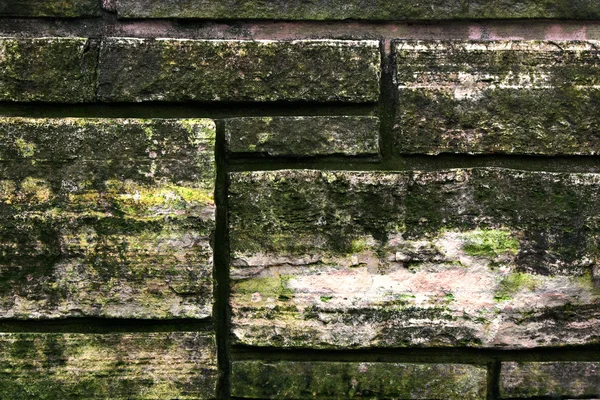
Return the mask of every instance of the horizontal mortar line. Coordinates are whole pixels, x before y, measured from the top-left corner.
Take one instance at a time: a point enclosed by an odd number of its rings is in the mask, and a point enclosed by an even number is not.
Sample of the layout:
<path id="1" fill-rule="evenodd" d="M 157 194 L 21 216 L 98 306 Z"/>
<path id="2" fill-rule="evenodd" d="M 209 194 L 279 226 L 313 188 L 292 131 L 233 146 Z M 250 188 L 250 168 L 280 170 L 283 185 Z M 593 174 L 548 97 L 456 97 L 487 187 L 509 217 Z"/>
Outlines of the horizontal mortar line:
<path id="1" fill-rule="evenodd" d="M 56 18 L 20 18 L 6 17 L 0 18 L 0 36 L 32 37 L 37 36 L 122 37 L 165 37 L 199 39 L 272 40 L 317 39 L 325 38 L 338 39 L 479 39 L 484 40 L 499 39 L 552 40 L 600 40 L 600 21 L 535 19 L 531 20 L 481 20 L 407 21 L 332 20 L 316 21 L 260 20 L 145 19 L 120 20 L 113 14 L 105 13 L 103 17 L 97 18 L 64 19 Z"/>
<path id="2" fill-rule="evenodd" d="M 88 333 L 93 334 L 163 332 L 208 332 L 213 330 L 213 322 L 209 319 L 181 319 L 159 320 L 126 319 L 108 318 L 83 317 L 79 318 L 69 318 L 53 320 L 0 320 L 0 333 Z"/>
<path id="3" fill-rule="evenodd" d="M 558 156 L 492 155 L 444 154 L 435 156 L 422 155 L 389 157 L 384 157 L 381 162 L 353 157 L 324 157 L 308 159 L 299 159 L 287 160 L 280 158 L 264 159 L 243 159 L 229 160 L 225 168 L 227 172 L 262 171 L 285 169 L 307 169 L 357 171 L 382 171 L 397 172 L 417 170 L 431 171 L 445 169 L 488 168 L 501 168 L 531 171 L 577 173 L 600 172 L 600 156 Z"/>
<path id="4" fill-rule="evenodd" d="M 316 361 L 335 362 L 374 362 L 419 363 L 444 363 L 475 364 L 484 365 L 489 362 L 497 360 L 504 362 L 518 361 L 529 362 L 600 362 L 600 348 L 596 346 L 589 346 L 554 348 L 544 348 L 511 350 L 466 348 L 462 347 L 452 348 L 410 348 L 382 349 L 338 350 L 291 349 L 257 348 L 234 346 L 230 352 L 233 361 L 285 361 L 312 362 Z"/>
<path id="5" fill-rule="evenodd" d="M 168 119 L 183 118 L 201 118 L 222 119 L 240 117 L 285 116 L 375 116 L 378 109 L 377 104 L 319 103 L 294 102 L 246 103 L 159 103 L 106 103 L 72 104 L 28 103 L 20 103 L 0 102 L 0 116 L 9 117 L 50 118 L 141 118 L 145 119 L 160 118 Z"/>

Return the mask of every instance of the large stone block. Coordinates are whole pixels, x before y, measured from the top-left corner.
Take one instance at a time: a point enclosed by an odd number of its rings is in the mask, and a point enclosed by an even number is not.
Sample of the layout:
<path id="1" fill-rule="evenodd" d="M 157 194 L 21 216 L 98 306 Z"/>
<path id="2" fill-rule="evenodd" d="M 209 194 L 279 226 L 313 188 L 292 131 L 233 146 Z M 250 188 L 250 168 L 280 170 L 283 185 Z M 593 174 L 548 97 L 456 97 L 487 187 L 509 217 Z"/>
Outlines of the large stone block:
<path id="1" fill-rule="evenodd" d="M 215 339 L 213 334 L 194 332 L 174 332 L 166 333 L 86 334 L 0 334 L 0 392 L 5 399 L 75 400 L 84 399 L 183 399 L 211 399 L 216 397 L 217 368 Z"/>
<path id="2" fill-rule="evenodd" d="M 259 346 L 328 348 L 471 346 L 491 348 L 524 348 L 595 343 L 599 341 L 600 297 L 595 267 L 600 236 L 600 175 L 517 171 L 508 169 L 483 168 L 408 172 L 359 172 L 292 170 L 230 173 L 230 218 L 232 331 L 235 343 Z"/>
<path id="3" fill-rule="evenodd" d="M 212 253 L 210 238 L 214 230 L 214 156 L 215 124 L 210 120 L 54 119 L 0 118 L 0 318 L 57 318 L 71 316 L 95 316 L 125 318 L 206 318 L 212 312 Z"/>
<path id="4" fill-rule="evenodd" d="M 414 0 L 401 1 L 371 0 L 352 0 L 346 1 L 328 0 L 311 3 L 299 0 L 273 0 L 269 1 L 247 0 L 231 0 L 225 1 L 211 0 L 199 2 L 192 0 L 115 0 L 120 18 L 173 18 L 240 19 L 332 20 L 355 19 L 390 20 L 405 20 L 484 19 L 501 18 L 505 19 L 526 18 L 569 18 L 592 19 L 600 18 L 600 6 L 593 1 L 579 0 L 564 1 L 560 0 L 551 0 L 542 2 L 533 0 L 506 0 L 501 2 L 489 0 L 480 0 L 465 2 L 461 0 L 431 0 L 426 2 Z"/>
<path id="5" fill-rule="evenodd" d="M 289 156 L 293 157 L 335 155 L 350 155 L 371 156 L 379 154 L 379 119 L 375 117 L 329 116 L 325 117 L 315 116 L 303 117 L 251 117 L 226 119 L 225 124 L 225 132 L 228 152 L 232 154 L 257 153 L 270 156 Z"/>
<path id="6" fill-rule="evenodd" d="M 96 42 L 83 38 L 36 38 L 30 39 L 0 38 L 0 101 L 7 101 L 28 102 L 35 101 L 73 103 L 89 102 L 95 100 L 96 70 L 96 65 L 98 57 L 98 46 Z"/>
<path id="7" fill-rule="evenodd" d="M 233 361 L 232 366 L 232 395 L 239 398 L 262 399 L 347 399 L 352 398 L 413 399 L 486 399 L 486 367 L 454 364 L 424 364 L 373 362 L 295 362 Z"/>
<path id="8" fill-rule="evenodd" d="M 127 101 L 302 101 L 374 102 L 379 99 L 380 57 L 377 41 L 341 41 L 333 40 L 281 42 L 275 41 L 242 41 L 161 39 L 153 40 L 112 38 L 103 41 L 100 54 L 99 87 L 99 99 L 106 102 Z"/>
<path id="9" fill-rule="evenodd" d="M 597 137 L 600 120 L 595 106 L 600 100 L 600 59 L 596 42 L 546 42 L 506 41 L 474 42 L 440 41 L 397 41 L 395 46 L 398 92 L 397 114 L 394 129 L 396 152 L 421 154 L 456 153 L 487 154 L 491 153 L 557 155 L 591 155 L 600 153 L 600 142 Z"/>
<path id="10" fill-rule="evenodd" d="M 600 398 L 600 363 L 596 362 L 509 362 L 502 364 L 500 380 L 500 394 L 502 398 L 564 398 L 572 396 L 579 398 Z"/>
<path id="11" fill-rule="evenodd" d="M 34 1 L 26 0 L 3 0 L 0 4 L 0 16 L 35 17 L 73 17 L 96 16 L 100 15 L 100 2 L 93 0 L 38 0 Z"/>

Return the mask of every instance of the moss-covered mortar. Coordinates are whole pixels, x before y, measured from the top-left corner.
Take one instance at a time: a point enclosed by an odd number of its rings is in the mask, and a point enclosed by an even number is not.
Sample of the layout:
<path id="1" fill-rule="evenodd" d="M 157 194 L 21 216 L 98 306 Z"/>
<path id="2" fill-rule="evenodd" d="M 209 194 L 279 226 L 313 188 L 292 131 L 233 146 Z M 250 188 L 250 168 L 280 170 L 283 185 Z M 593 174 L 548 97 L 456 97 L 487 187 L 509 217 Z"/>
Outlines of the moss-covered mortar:
<path id="1" fill-rule="evenodd" d="M 100 16 L 100 2 L 93 0 L 38 0 L 34 1 L 26 0 L 3 0 L 0 4 L 0 16 L 31 17 L 75 17 Z"/>
<path id="2" fill-rule="evenodd" d="M 508 362 L 502 364 L 500 379 L 500 398 L 600 398 L 600 363 L 596 362 Z"/>
<path id="3" fill-rule="evenodd" d="M 110 38 L 102 41 L 99 64 L 98 91 L 99 100 L 108 102 L 123 101 L 285 101 L 306 101 L 373 102 L 379 99 L 380 61 L 378 41 L 340 41 L 336 40 L 292 41 L 246 41 L 163 39 L 154 40 Z"/>
<path id="4" fill-rule="evenodd" d="M 416 20 L 477 19 L 558 18 L 600 19 L 600 6 L 593 1 L 579 0 L 506 0 L 501 2 L 488 0 L 465 1 L 461 0 L 430 0 L 425 2 L 414 0 L 401 1 L 371 0 L 328 0 L 316 2 L 307 2 L 299 0 L 277 0 L 268 2 L 256 0 L 232 0 L 224 1 L 212 0 L 200 2 L 192 0 L 116 0 L 116 7 L 120 18 L 173 18 L 236 19 L 331 20 L 358 19 L 385 20 Z"/>
<path id="5" fill-rule="evenodd" d="M 398 100 L 394 131 L 396 153 L 434 154 L 445 153 L 487 154 L 491 153 L 557 155 L 594 155 L 600 152 L 597 136 L 600 123 L 595 105 L 600 101 L 599 82 L 600 62 L 597 42 L 559 42 L 515 41 L 462 42 L 457 41 L 396 41 L 395 47 Z"/>
<path id="6" fill-rule="evenodd" d="M 195 332 L 160 333 L 94 334 L 0 334 L 0 392 L 3 398 L 19 400 L 31 399 L 48 400 L 112 399 L 119 400 L 143 399 L 147 400 L 164 399 L 215 399 L 218 373 L 216 363 L 216 347 L 214 334 Z"/>
<path id="7" fill-rule="evenodd" d="M 354 362 L 299 362 L 283 361 L 275 362 L 253 361 L 233 361 L 232 366 L 232 395 L 238 398 L 261 399 L 341 399 L 360 398 L 383 399 L 458 399 L 481 400 L 486 399 L 486 368 L 480 366 L 452 364 L 429 364 Z"/>
<path id="8" fill-rule="evenodd" d="M 214 188 L 215 184 L 215 125 L 211 120 L 199 119 L 175 120 L 97 119 L 48 119 L 0 118 L 0 274 L 0 318 L 52 318 L 72 316 L 96 316 L 126 318 L 204 318 L 212 314 L 212 249 L 210 243 L 215 224 Z"/>
<path id="9" fill-rule="evenodd" d="M 77 103 L 95 101 L 96 71 L 99 47 L 97 42 L 89 39 L 81 38 L 38 38 L 30 39 L 0 38 L 0 101 L 30 102 L 35 101 L 69 103 Z"/>
<path id="10" fill-rule="evenodd" d="M 374 156 L 379 154 L 379 119 L 375 117 L 333 116 L 304 116 L 302 117 L 253 117 L 233 118 L 225 120 L 225 137 L 229 154 L 233 156 L 240 154 L 250 154 L 255 153 L 268 156 L 295 157 L 320 156 L 329 155 Z"/>
<path id="11" fill-rule="evenodd" d="M 401 173 L 292 170 L 230 174 L 230 215 L 232 332 L 236 343 L 264 346 L 338 348 L 428 346 L 466 346 L 512 348 L 597 343 L 600 292 L 593 278 L 599 232 L 597 215 L 600 179 L 597 174 L 565 174 L 484 168 Z"/>

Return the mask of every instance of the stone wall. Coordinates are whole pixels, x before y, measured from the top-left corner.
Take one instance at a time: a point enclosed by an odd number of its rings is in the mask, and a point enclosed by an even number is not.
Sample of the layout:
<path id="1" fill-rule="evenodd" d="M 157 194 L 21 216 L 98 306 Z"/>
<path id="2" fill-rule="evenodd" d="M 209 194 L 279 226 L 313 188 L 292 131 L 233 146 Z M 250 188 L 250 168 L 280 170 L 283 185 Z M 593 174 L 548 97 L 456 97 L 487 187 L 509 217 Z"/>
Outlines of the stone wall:
<path id="1" fill-rule="evenodd" d="M 600 398 L 600 4 L 584 0 L 361 1 L 151 0 L 3 0 L 0 11 L 0 399 L 535 399 Z"/>

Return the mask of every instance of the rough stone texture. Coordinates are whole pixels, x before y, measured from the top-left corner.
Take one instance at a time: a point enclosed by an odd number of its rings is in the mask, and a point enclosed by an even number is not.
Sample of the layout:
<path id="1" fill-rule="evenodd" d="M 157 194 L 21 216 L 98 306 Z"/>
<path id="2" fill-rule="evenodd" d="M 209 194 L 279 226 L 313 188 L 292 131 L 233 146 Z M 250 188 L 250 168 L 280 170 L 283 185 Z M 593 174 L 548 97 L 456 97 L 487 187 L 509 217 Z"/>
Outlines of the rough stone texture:
<path id="1" fill-rule="evenodd" d="M 0 4 L 0 16 L 35 17 L 71 17 L 94 16 L 100 15 L 100 5 L 98 1 L 92 0 L 37 0 L 33 1 L 29 0 L 3 0 Z"/>
<path id="2" fill-rule="evenodd" d="M 600 328 L 600 291 L 593 278 L 599 238 L 600 175 L 516 171 L 507 169 L 483 168 L 401 173 L 292 170 L 230 173 L 230 216 L 232 333 L 236 343 L 261 346 L 331 348 L 464 346 L 518 348 L 598 343 Z"/>
<path id="3" fill-rule="evenodd" d="M 500 380 L 500 393 L 502 398 L 523 398 L 540 397 L 563 398 L 567 396 L 576 396 L 580 398 L 600 397 L 600 362 L 527 362 L 523 363 L 511 362 L 502 364 Z"/>
<path id="4" fill-rule="evenodd" d="M 95 100 L 95 92 L 96 66 L 98 54 L 98 46 L 96 42 L 83 38 L 46 38 L 24 39 L 0 38 L 0 101 L 15 101 L 26 102 L 37 101 L 71 103 L 89 102 Z"/>
<path id="5" fill-rule="evenodd" d="M 298 0 L 277 0 L 269 1 L 247 0 L 230 0 L 226 1 L 208 0 L 200 2 L 192 0 L 116 0 L 119 18 L 167 18 L 171 17 L 184 18 L 235 19 L 331 20 L 354 19 L 395 20 L 483 19 L 498 18 L 510 19 L 519 18 L 570 18 L 593 19 L 600 18 L 600 5 L 593 1 L 579 0 L 548 0 L 544 1 L 528 0 L 506 0 L 501 2 L 490 0 L 479 0 L 466 2 L 461 0 L 398 1 L 376 0 L 328 0 L 316 2 L 309 2 Z"/>
<path id="6" fill-rule="evenodd" d="M 145 40 L 111 38 L 103 41 L 100 56 L 99 87 L 99 99 L 106 102 L 123 101 L 308 101 L 371 102 L 378 100 L 379 92 L 380 58 L 377 41 L 339 41 L 333 40 L 281 42 L 271 41 L 176 40 L 170 39 Z"/>
<path id="7" fill-rule="evenodd" d="M 338 399 L 359 398 L 398 399 L 486 399 L 486 367 L 452 364 L 420 364 L 337 362 L 290 362 L 234 361 L 232 365 L 232 395 L 236 397 L 258 399 Z"/>
<path id="8" fill-rule="evenodd" d="M 347 155 L 375 155 L 379 153 L 379 119 L 375 117 L 354 117 L 350 116 L 336 117 L 332 116 L 324 117 L 310 117 L 271 117 L 235 118 L 226 120 L 225 127 L 227 150 L 231 153 L 259 153 L 271 156 L 314 156 L 342 154 Z"/>
<path id="9" fill-rule="evenodd" d="M 419 41 L 400 41 L 395 43 L 398 92 L 398 104 L 394 131 L 397 153 L 470 153 L 474 154 L 493 153 L 557 155 L 562 154 L 594 155 L 600 153 L 600 143 L 597 139 L 600 122 L 596 105 L 600 100 L 600 54 L 596 42 L 535 42 L 507 41 L 493 42 Z"/>
<path id="10" fill-rule="evenodd" d="M 0 334 L 0 392 L 5 399 L 73 400 L 88 399 L 204 399 L 214 398 L 216 394 L 217 373 L 215 340 L 213 334 L 194 332 L 175 332 L 171 333 L 141 333 L 89 335 L 79 334 Z"/>
<path id="11" fill-rule="evenodd" d="M 210 237 L 214 229 L 214 156 L 215 124 L 210 120 L 53 119 L 0 118 L 0 318 L 54 318 L 72 316 L 93 316 L 131 318 L 204 318 L 212 313 L 212 253 Z"/>

